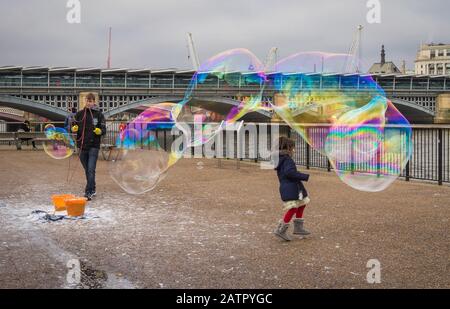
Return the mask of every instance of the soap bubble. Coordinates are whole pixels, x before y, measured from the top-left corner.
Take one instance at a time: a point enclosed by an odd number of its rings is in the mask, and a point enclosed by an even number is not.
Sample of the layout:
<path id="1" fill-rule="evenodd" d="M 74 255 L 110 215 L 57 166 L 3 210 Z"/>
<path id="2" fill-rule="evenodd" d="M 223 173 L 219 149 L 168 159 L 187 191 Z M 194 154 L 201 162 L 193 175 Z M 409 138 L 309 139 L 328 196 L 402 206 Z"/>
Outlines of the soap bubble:
<path id="1" fill-rule="evenodd" d="M 54 125 L 50 123 L 51 124 L 46 124 L 46 126 L 44 128 L 44 132 L 46 133 L 48 131 L 54 130 L 55 128 L 55 126 Z"/>
<path id="2" fill-rule="evenodd" d="M 169 168 L 175 164 L 187 148 L 201 146 L 210 141 L 222 130 L 250 113 L 267 111 L 267 104 L 263 100 L 263 90 L 274 92 L 274 100 L 268 104 L 278 119 L 285 122 L 298 133 L 312 148 L 328 158 L 332 167 L 343 182 L 355 189 L 370 192 L 377 192 L 385 189 L 400 175 L 412 153 L 411 128 L 407 120 L 386 97 L 384 91 L 370 76 L 358 73 L 361 63 L 353 55 L 312 52 L 295 54 L 276 63 L 273 72 L 267 72 L 260 60 L 246 49 L 232 49 L 207 60 L 194 75 L 181 102 L 158 104 L 149 108 L 126 126 L 119 134 L 116 142 L 120 151 L 118 159 L 112 162 L 109 170 L 112 177 L 127 193 L 141 194 L 153 189 L 165 176 Z M 161 134 L 175 126 L 184 133 L 184 139 L 181 149 L 177 146 L 162 144 Z M 219 103 L 204 94 L 209 90 L 213 93 L 219 88 L 239 94 L 232 99 L 224 99 Z M 241 87 L 253 90 L 242 96 Z"/>
<path id="3" fill-rule="evenodd" d="M 142 194 L 151 190 L 165 177 L 169 164 L 170 155 L 162 149 L 141 149 L 125 149 L 121 151 L 120 158 L 112 163 L 113 167 L 109 171 L 112 178 L 125 192 L 132 194 Z"/>
<path id="4" fill-rule="evenodd" d="M 111 177 L 122 189 L 131 194 L 142 194 L 151 190 L 164 178 L 168 169 L 180 158 L 180 153 L 170 152 L 170 145 L 163 145 L 165 131 L 171 129 L 174 124 L 171 117 L 171 113 L 174 103 L 161 103 L 150 107 L 147 109 L 125 127 L 117 136 L 116 144 L 119 152 L 116 160 L 109 163 L 109 172 Z"/>
<path id="5" fill-rule="evenodd" d="M 368 75 L 362 75 L 348 70 L 360 66 L 353 56 L 344 54 L 330 54 L 313 52 L 296 54 L 280 61 L 275 66 L 277 72 L 267 74 L 270 85 L 276 92 L 273 109 L 280 118 L 301 135 L 306 142 L 315 150 L 326 156 L 337 174 L 343 182 L 358 190 L 370 192 L 376 192 L 384 190 L 400 175 L 411 155 L 411 128 L 408 122 L 387 98 L 382 88 Z"/>
<path id="6" fill-rule="evenodd" d="M 394 182 L 404 169 L 412 153 L 411 144 L 411 129 L 406 119 L 402 116 L 391 102 L 383 97 L 375 97 L 372 102 L 364 107 L 341 116 L 332 126 L 325 143 L 326 153 L 332 165 L 340 178 L 343 182 L 356 189 L 369 192 L 378 192 L 384 190 Z M 390 119 L 385 115 L 396 116 Z"/>
<path id="7" fill-rule="evenodd" d="M 176 105 L 172 112 L 174 120 L 179 128 L 188 136 L 190 132 L 187 132 L 185 128 L 182 124 L 195 124 L 198 128 L 197 132 L 190 137 L 187 142 L 187 147 L 194 147 L 202 145 L 209 141 L 221 130 L 228 124 L 232 124 L 249 113 L 261 110 L 261 97 L 265 79 L 264 71 L 264 67 L 260 60 L 252 53 L 246 49 L 233 49 L 221 53 L 209 59 L 201 65 L 199 69 L 194 75 L 188 87 L 183 100 Z M 221 89 L 239 92 L 240 87 L 251 87 L 257 90 L 255 95 L 250 95 L 236 98 L 233 100 L 227 100 L 221 104 L 211 102 L 201 97 L 198 92 L 202 90 L 212 90 L 217 89 L 219 85 Z"/>
<path id="8" fill-rule="evenodd" d="M 72 137 L 64 128 L 56 127 L 52 124 L 45 125 L 44 131 L 46 138 L 43 144 L 44 151 L 51 157 L 55 159 L 65 159 L 70 157 L 74 153 L 75 147 L 75 143 Z"/>

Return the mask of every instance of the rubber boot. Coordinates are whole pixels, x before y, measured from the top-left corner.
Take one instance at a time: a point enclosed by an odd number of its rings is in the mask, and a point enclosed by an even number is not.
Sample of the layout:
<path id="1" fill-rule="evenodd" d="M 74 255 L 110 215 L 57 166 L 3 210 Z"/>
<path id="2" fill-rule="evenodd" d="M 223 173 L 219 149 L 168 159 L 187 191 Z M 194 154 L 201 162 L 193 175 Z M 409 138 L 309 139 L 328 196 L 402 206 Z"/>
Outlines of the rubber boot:
<path id="1" fill-rule="evenodd" d="M 302 235 L 304 236 L 312 234 L 309 231 L 305 230 L 303 226 L 304 224 L 304 219 L 294 219 L 293 224 L 294 222 L 294 230 L 293 234 L 296 235 Z"/>
<path id="2" fill-rule="evenodd" d="M 286 241 L 291 241 L 291 239 L 287 233 L 288 227 L 289 229 L 289 224 L 284 223 L 282 219 L 273 233 L 278 237 Z"/>

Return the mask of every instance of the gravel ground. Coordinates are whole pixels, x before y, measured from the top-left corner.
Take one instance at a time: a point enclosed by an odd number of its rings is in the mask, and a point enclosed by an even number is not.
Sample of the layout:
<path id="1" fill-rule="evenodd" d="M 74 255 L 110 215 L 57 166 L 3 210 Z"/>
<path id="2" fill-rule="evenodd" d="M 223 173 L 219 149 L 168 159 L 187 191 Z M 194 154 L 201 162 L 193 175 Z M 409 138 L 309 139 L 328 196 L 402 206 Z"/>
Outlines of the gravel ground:
<path id="1" fill-rule="evenodd" d="M 66 220 L 48 223 L 40 222 L 31 212 L 37 209 L 51 211 L 51 194 L 62 193 L 81 194 L 85 180 L 77 158 L 68 160 L 53 160 L 41 151 L 1 150 L 0 155 L 0 288 L 307 288 L 450 288 L 449 248 L 450 187 L 431 184 L 398 181 L 385 192 L 376 194 L 355 191 L 343 184 L 333 173 L 311 170 L 311 179 L 307 186 L 313 203 L 305 210 L 306 226 L 313 234 L 305 239 L 297 238 L 288 244 L 280 241 L 270 234 L 282 213 L 276 176 L 272 170 L 259 170 L 258 165 L 243 163 L 237 171 L 233 161 L 225 161 L 219 169 L 216 160 L 185 159 L 177 163 L 155 190 L 144 195 L 136 196 L 126 194 L 109 178 L 107 162 L 99 161 L 97 169 L 98 196 L 88 204 L 86 220 Z M 71 258 L 81 261 L 81 283 L 75 287 L 67 283 L 68 263 Z M 377 258 L 381 264 L 381 284 L 367 284 L 367 261 Z M 67 181 L 69 167 L 74 176 L 71 181 Z"/>

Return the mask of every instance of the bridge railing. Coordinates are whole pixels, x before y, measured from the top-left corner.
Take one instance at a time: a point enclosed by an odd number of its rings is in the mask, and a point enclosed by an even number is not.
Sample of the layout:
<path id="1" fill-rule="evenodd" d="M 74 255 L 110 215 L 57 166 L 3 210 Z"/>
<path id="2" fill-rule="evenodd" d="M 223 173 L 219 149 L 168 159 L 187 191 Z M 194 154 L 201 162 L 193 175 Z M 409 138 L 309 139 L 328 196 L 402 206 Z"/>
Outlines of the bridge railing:
<path id="1" fill-rule="evenodd" d="M 412 125 L 412 156 L 405 169 L 401 172 L 401 177 L 407 181 L 413 179 L 436 182 L 441 185 L 445 183 L 450 183 L 450 126 L 428 125 Z M 255 124 L 257 128 L 257 138 L 252 137 L 248 132 L 244 135 L 242 155 L 238 157 L 244 160 L 261 161 L 267 160 L 268 154 L 257 151 L 255 156 L 255 149 L 271 149 L 273 141 L 278 135 L 292 137 L 296 142 L 296 148 L 294 159 L 297 164 L 307 169 L 316 168 L 332 171 L 332 166 L 326 156 L 316 151 L 295 131 L 286 125 L 265 123 L 266 124 Z M 126 122 L 118 121 L 107 121 L 107 133 L 103 140 L 104 144 L 115 145 Z M 169 152 L 176 137 L 172 135 L 170 129 L 152 129 L 152 135 L 159 143 L 160 147 Z M 20 123 L 14 122 L 0 122 L 0 132 L 16 132 L 20 127 Z M 227 147 L 238 149 L 238 138 L 235 138 L 232 145 L 223 144 L 221 156 L 232 160 L 238 156 L 227 157 Z M 324 135 L 320 133 L 325 129 L 320 125 L 310 127 L 310 133 L 319 138 Z M 31 122 L 32 131 L 42 132 L 47 123 L 37 122 Z M 364 165 L 349 165 L 348 169 L 364 169 L 369 172 L 377 172 Z M 194 154 L 203 153 L 204 147 L 200 149 L 189 149 Z M 267 138 L 261 139 L 262 128 L 266 128 Z M 146 130 L 146 124 L 141 124 L 141 130 Z M 0 145 L 8 145 L 7 141 L 0 141 Z M 63 126 L 63 123 L 52 123 L 58 126 Z M 141 141 L 141 145 L 148 145 L 145 142 Z M 404 134 L 399 134 L 405 138 Z"/>

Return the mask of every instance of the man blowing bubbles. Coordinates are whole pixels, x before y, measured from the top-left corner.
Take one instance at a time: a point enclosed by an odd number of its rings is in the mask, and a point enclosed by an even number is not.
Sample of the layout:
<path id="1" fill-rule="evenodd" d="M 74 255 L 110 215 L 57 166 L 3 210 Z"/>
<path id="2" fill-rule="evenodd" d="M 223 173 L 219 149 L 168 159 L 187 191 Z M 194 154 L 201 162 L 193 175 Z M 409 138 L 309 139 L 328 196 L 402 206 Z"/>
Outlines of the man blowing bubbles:
<path id="1" fill-rule="evenodd" d="M 87 183 L 85 189 L 85 197 L 90 201 L 96 194 L 95 172 L 101 141 L 101 136 L 106 134 L 106 126 L 105 117 L 99 109 L 96 103 L 94 94 L 90 93 L 86 96 L 86 106 L 76 114 L 72 128 L 72 132 L 77 133 L 77 146 L 80 151 L 80 161 L 85 171 L 86 179 Z"/>

